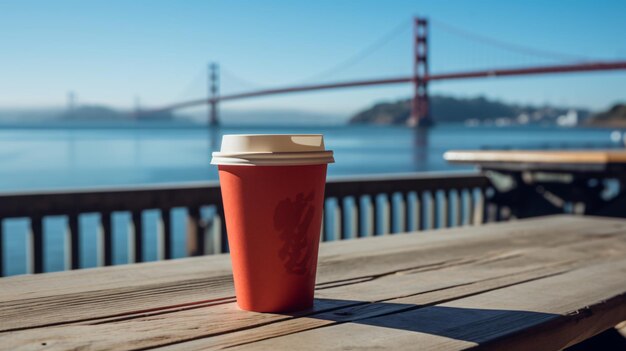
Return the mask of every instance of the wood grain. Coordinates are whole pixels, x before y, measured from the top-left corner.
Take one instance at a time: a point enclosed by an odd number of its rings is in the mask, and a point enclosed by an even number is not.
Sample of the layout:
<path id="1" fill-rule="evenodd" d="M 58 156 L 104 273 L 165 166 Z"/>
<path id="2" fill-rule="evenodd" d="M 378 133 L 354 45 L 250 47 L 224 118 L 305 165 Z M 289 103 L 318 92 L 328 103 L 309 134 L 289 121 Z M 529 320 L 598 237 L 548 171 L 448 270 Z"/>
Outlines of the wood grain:
<path id="1" fill-rule="evenodd" d="M 0 331 L 107 317 L 150 310 L 164 310 L 182 305 L 202 303 L 234 296 L 229 259 L 225 255 L 160 262 L 30 276 L 13 277 L 0 280 L 0 314 L 7 317 L 0 325 Z M 473 228 L 444 230 L 437 232 L 395 236 L 393 241 L 382 237 L 346 242 L 335 242 L 322 245 L 319 269 L 318 284 L 323 287 L 332 282 L 353 279 L 369 279 L 369 277 L 422 267 L 439 268 L 443 265 L 453 264 L 472 255 L 483 255 L 486 250 L 496 251 L 510 246 L 510 239 L 521 246 L 554 245 L 570 241 L 579 241 L 581 236 L 606 233 L 626 228 L 622 220 L 603 226 L 595 225 L 595 221 L 564 217 L 544 221 L 543 225 L 530 225 L 523 221 L 508 224 L 504 230 L 502 226 L 492 225 L 484 226 L 480 231 Z M 540 243 L 531 239 L 548 231 L 551 235 L 545 235 Z"/>
<path id="2" fill-rule="evenodd" d="M 623 278 L 626 274 L 626 259 L 621 261 L 584 268 L 556 276 L 516 285 L 436 305 L 421 308 L 417 305 L 405 312 L 363 319 L 262 341 L 246 345 L 247 349 L 343 350 L 348 349 L 405 349 L 413 345 L 425 350 L 456 349 L 465 349 L 481 345 L 486 349 L 503 350 L 558 350 L 591 336 L 626 319 L 626 282 Z M 538 331 L 545 335 L 537 335 L 529 331 L 538 326 L 543 326 Z M 515 337 L 503 338 L 510 335 Z"/>
<path id="3" fill-rule="evenodd" d="M 21 350 L 52 349 L 144 349 L 158 347 L 185 349 L 200 349 L 234 347 L 266 347 L 288 345 L 289 340 L 299 340 L 296 336 L 333 330 L 354 324 L 363 327 L 359 321 L 415 313 L 429 306 L 449 307 L 451 303 L 502 291 L 502 295 L 517 300 L 530 308 L 534 302 L 550 303 L 562 295 L 567 301 L 560 302 L 564 309 L 592 306 L 598 311 L 607 305 L 597 303 L 604 300 L 621 305 L 614 292 L 626 292 L 619 278 L 614 286 L 608 278 L 590 285 L 570 280 L 567 295 L 556 288 L 553 296 L 535 295 L 511 289 L 541 282 L 551 282 L 588 271 L 610 276 L 623 273 L 622 260 L 626 259 L 626 221 L 586 217 L 557 216 L 472 228 L 458 228 L 425 233 L 405 234 L 322 244 L 315 308 L 295 315 L 252 313 L 238 310 L 234 304 L 230 267 L 226 255 L 0 279 L 0 286 L 0 337 L 0 349 Z M 576 335 L 583 336 L 605 327 L 621 314 L 619 307 L 616 315 L 603 311 L 601 321 L 593 321 L 586 334 L 579 331 Z M 453 349 L 498 341 L 486 336 L 474 342 L 442 342 L 440 346 Z M 510 306 L 494 298 L 495 305 L 485 309 L 506 309 Z M 425 333 L 435 346 L 442 336 Z M 502 328 L 501 333 L 511 340 L 517 335 Z M 576 338 L 560 336 L 560 343 L 572 343 Z M 521 330 L 531 329 L 541 323 L 527 322 Z M 567 320 L 564 327 L 554 327 L 562 334 L 569 329 Z M 533 311 L 561 316 L 561 312 Z M 391 329 L 374 325 L 364 325 L 375 329 Z M 414 337 L 415 331 L 399 330 Z M 532 333 L 540 336 L 541 329 Z M 399 332 L 392 328 L 390 335 Z M 531 318 L 527 321 L 544 321 Z"/>

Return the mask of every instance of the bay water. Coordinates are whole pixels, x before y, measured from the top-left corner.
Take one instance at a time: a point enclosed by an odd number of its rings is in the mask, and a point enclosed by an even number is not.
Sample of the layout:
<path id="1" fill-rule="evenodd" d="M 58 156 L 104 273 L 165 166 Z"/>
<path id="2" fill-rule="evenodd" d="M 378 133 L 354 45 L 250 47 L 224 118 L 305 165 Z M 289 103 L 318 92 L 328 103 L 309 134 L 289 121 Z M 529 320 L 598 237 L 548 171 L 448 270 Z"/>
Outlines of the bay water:
<path id="1" fill-rule="evenodd" d="M 145 125 L 132 128 L 96 128 L 80 127 L 48 128 L 0 128 L 0 193 L 5 193 L 54 189 L 99 188 L 153 184 L 192 182 L 217 180 L 217 168 L 210 165 L 211 151 L 218 150 L 222 134 L 249 133 L 319 133 L 324 134 L 327 149 L 335 151 L 336 163 L 329 166 L 328 178 L 416 172 L 472 170 L 470 166 L 449 165 L 441 158 L 445 151 L 453 149 L 503 149 L 588 148 L 618 147 L 623 144 L 621 140 L 622 132 L 608 129 L 564 128 L 549 126 L 503 127 L 466 127 L 462 125 L 440 125 L 423 132 L 399 126 L 349 125 L 333 126 L 225 126 L 218 128 Z M 6 219 L 3 224 L 5 232 L 4 258 L 5 276 L 27 272 L 28 219 Z M 66 265 L 63 254 L 67 223 L 65 217 L 50 217 L 44 221 L 46 250 L 44 262 L 47 271 L 63 270 Z M 81 265 L 85 267 L 96 266 L 101 259 L 95 255 L 98 214 L 89 214 L 81 217 Z M 127 238 L 128 214 L 119 213 L 114 220 L 115 263 L 125 263 L 128 256 Z M 185 256 L 184 214 L 174 215 L 174 257 Z M 157 246 L 155 236 L 146 234 L 145 255 L 149 261 L 157 258 Z M 158 214 L 147 211 L 144 217 L 147 232 L 153 231 Z"/>

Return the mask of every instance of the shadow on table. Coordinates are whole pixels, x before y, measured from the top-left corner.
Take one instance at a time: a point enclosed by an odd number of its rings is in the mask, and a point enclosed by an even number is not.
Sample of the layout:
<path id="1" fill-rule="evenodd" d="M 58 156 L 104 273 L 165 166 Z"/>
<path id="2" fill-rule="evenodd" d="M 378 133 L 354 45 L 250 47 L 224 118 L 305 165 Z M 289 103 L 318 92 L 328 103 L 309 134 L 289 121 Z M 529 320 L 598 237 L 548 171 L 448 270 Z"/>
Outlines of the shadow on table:
<path id="1" fill-rule="evenodd" d="M 309 315 L 306 317 L 340 322 L 348 322 L 379 327 L 423 333 L 472 342 L 480 343 L 507 334 L 534 324 L 543 323 L 558 316 L 554 314 L 526 311 L 483 309 L 440 306 L 427 306 L 411 304 L 403 304 L 383 302 L 369 303 L 358 301 L 354 301 L 327 299 L 315 299 L 315 309 L 320 309 L 324 306 L 335 305 L 346 305 L 353 304 L 357 306 Z"/>
<path id="2" fill-rule="evenodd" d="M 385 328 L 430 334 L 469 342 L 482 343 L 532 327 L 545 323 L 560 316 L 556 314 L 529 311 L 485 309 L 442 306 L 427 306 L 411 304 L 403 304 L 383 302 L 371 303 L 360 301 L 325 299 L 315 299 L 315 310 L 323 310 L 331 306 L 353 306 L 308 315 L 306 317 L 333 321 L 341 323 L 346 322 Z M 619 338 L 613 336 L 611 345 L 621 345 Z M 609 348 L 606 350 L 617 350 L 617 348 Z M 575 351 L 587 350 L 586 347 Z M 621 337 L 621 343 L 625 338 Z"/>

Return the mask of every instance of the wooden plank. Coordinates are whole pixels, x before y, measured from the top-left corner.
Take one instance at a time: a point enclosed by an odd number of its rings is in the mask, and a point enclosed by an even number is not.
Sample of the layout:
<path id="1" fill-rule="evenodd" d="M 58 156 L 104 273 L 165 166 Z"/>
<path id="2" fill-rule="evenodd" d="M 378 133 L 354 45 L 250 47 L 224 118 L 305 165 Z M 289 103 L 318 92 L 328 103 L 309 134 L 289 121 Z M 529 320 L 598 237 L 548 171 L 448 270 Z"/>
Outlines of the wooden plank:
<path id="1" fill-rule="evenodd" d="M 623 240 L 626 229 L 625 222 L 571 217 L 554 217 L 549 219 L 486 226 L 480 231 L 443 230 L 434 235 L 428 233 L 390 238 L 376 238 L 324 245 L 322 251 L 318 296 L 355 303 L 349 299 L 357 299 L 359 303 L 409 295 L 413 293 L 447 288 L 500 276 L 510 276 L 520 270 L 563 265 L 562 256 L 556 255 L 563 246 L 570 246 L 571 250 L 565 250 L 561 253 L 580 264 L 588 263 L 591 257 L 601 253 L 600 261 L 613 259 L 605 253 L 612 248 L 614 256 L 626 251 Z M 210 279 L 201 280 L 212 272 L 199 271 L 197 267 L 212 267 L 198 258 L 177 265 L 176 270 L 160 263 L 115 268 L 138 267 L 135 275 L 131 269 L 110 276 L 107 282 L 127 288 L 121 275 L 134 282 L 135 290 L 98 289 L 84 292 L 84 296 L 54 293 L 37 301 L 26 301 L 17 296 L 19 292 L 30 291 L 28 284 L 17 286 L 0 281 L 0 287 L 9 287 L 8 291 L 0 289 L 2 316 L 8 311 L 14 312 L 9 324 L 2 324 L 4 330 L 22 326 L 49 324 L 56 319 L 57 323 L 83 320 L 81 327 L 68 329 L 67 340 L 80 345 L 94 342 L 90 338 L 111 333 L 128 336 L 129 340 L 154 345 L 200 337 L 215 332 L 197 326 L 210 324 L 209 315 L 215 315 L 217 324 L 232 317 L 229 313 L 235 307 L 216 300 L 232 297 L 232 282 L 219 280 L 225 275 L 215 275 Z M 239 328 L 249 328 L 253 325 L 286 317 L 280 315 L 270 318 L 262 314 L 260 319 L 251 314 L 245 313 L 245 318 L 234 318 L 240 322 L 225 323 L 223 332 Z M 84 277 L 68 279 L 74 275 L 56 273 L 39 276 L 43 278 L 55 275 L 67 277 L 68 291 L 74 291 L 72 284 L 82 287 Z M 200 275 L 200 279 L 185 279 L 181 276 L 167 284 L 162 283 L 164 275 L 189 274 L 185 269 Z M 20 277 L 12 281 L 46 286 L 48 282 Z M 181 318 L 187 322 L 164 335 L 159 334 L 171 329 L 170 315 L 177 321 Z M 35 329 L 42 337 L 64 334 L 57 327 L 47 335 L 45 331 L 49 328 Z M 143 341 L 147 336 L 146 328 L 161 336 Z M 116 322 L 84 321 L 90 318 L 108 318 Z M 515 252 L 507 252 L 513 248 L 527 252 L 518 259 Z M 142 276 L 142 281 L 155 284 L 140 286 L 136 281 L 138 276 Z M 92 280 L 95 272 L 109 273 L 109 270 L 93 269 L 90 276 Z M 217 304 L 213 307 L 193 308 L 190 304 L 198 306 Z M 4 303 L 11 294 L 12 288 L 14 301 Z M 552 252 L 539 249 L 543 246 L 551 248 Z M 493 263 L 490 269 L 483 269 L 489 262 Z M 219 257 L 214 257 L 212 264 L 219 262 Z M 46 295 L 41 290 L 33 295 Z M 88 334 L 76 330 L 93 331 Z M 168 318 L 163 318 L 163 313 L 168 313 Z M 119 320 L 129 320 L 127 325 Z M 553 235 L 545 236 L 547 230 Z M 580 245 L 582 239 L 587 241 Z"/>
<path id="2" fill-rule="evenodd" d="M 132 220 L 133 232 L 133 243 L 132 248 L 133 246 L 132 254 L 133 258 L 132 262 L 140 263 L 144 261 L 144 256 L 143 251 L 144 247 L 143 242 L 144 244 L 143 235 L 144 237 L 143 228 L 143 211 L 134 211 L 131 216 Z"/>
<path id="3" fill-rule="evenodd" d="M 514 163 L 545 163 L 568 164 L 597 164 L 620 163 L 626 163 L 626 151 L 588 150 L 557 150 L 553 151 L 519 150 L 495 150 L 491 151 L 475 150 L 467 151 L 449 151 L 444 154 L 444 158 L 449 162 L 456 163 L 491 163 L 495 162 Z"/>
<path id="4" fill-rule="evenodd" d="M 403 273 L 416 276 L 413 280 L 414 288 L 421 287 L 422 292 L 397 299 L 391 299 L 392 303 L 378 303 L 386 299 L 376 300 L 372 303 L 364 302 L 370 300 L 358 300 L 363 296 L 353 295 L 355 290 L 362 294 L 370 294 L 372 288 L 376 289 L 377 283 L 371 281 L 354 287 L 353 291 L 337 291 L 329 296 L 325 295 L 323 301 L 339 301 L 347 296 L 356 302 L 355 306 L 338 309 L 328 312 L 266 325 L 258 328 L 244 330 L 181 344 L 176 348 L 192 350 L 198 349 L 230 347 L 243 343 L 249 343 L 272 337 L 291 334 L 297 332 L 360 319 L 400 312 L 418 306 L 422 306 L 488 291 L 518 283 L 525 282 L 564 273 L 577 264 L 576 259 L 568 263 L 557 264 L 553 266 L 539 264 L 533 268 L 515 273 L 510 275 L 510 270 L 520 263 L 524 261 L 521 257 L 515 258 L 511 255 L 508 260 L 496 259 L 491 260 L 488 264 L 491 268 L 499 270 L 500 276 L 484 279 L 485 270 L 471 264 L 416 274 L 411 272 Z M 438 274 L 443 274 L 453 281 L 449 288 L 434 289 L 432 284 Z M 397 279 L 391 279 L 386 282 L 395 288 L 400 288 L 399 294 L 405 293 L 407 281 L 401 282 Z M 476 281 L 463 285 L 459 279 L 466 279 L 469 275 Z M 389 294 L 389 286 L 381 287 L 381 291 L 385 290 Z M 502 269 L 503 263 L 507 267 Z"/>
<path id="5" fill-rule="evenodd" d="M 356 291 L 363 290 L 362 295 L 355 295 L 356 298 L 363 298 L 363 293 L 370 294 L 369 296 L 375 296 L 379 294 L 389 294 L 388 285 L 392 284 L 396 285 L 404 279 L 398 274 L 390 274 L 380 279 L 374 280 L 372 284 L 367 284 L 360 289 L 357 286 Z M 465 271 L 461 276 L 455 277 L 451 277 L 446 281 L 439 280 L 439 271 L 431 269 L 431 273 L 430 277 L 420 276 L 420 283 L 418 285 L 420 289 L 431 290 L 435 287 L 441 287 L 441 284 L 447 284 L 458 285 L 458 279 L 468 279 L 469 275 Z M 185 318 L 200 318 L 206 320 L 207 316 L 211 312 L 196 312 L 190 311 L 185 313 Z M 322 291 L 322 297 L 333 297 L 333 288 L 325 288 Z M 127 334 L 133 328 L 126 324 L 123 329 Z M 404 291 L 402 289 L 393 293 L 407 294 L 413 290 Z M 511 264 L 517 270 L 520 266 L 517 264 Z M 215 318 L 224 318 L 225 316 L 219 315 L 220 311 Z M 508 270 L 503 272 L 498 272 L 498 274 L 505 273 L 510 273 Z M 352 290 L 351 286 L 347 285 L 348 291 Z M 163 311 L 153 311 L 158 315 Z M 56 334 L 63 333 L 57 329 Z M 121 319 L 127 319 L 127 317 L 121 317 Z M 99 329 L 106 329 L 104 326 Z M 142 312 L 142 314 L 147 314 L 147 312 Z M 114 301 L 119 300 L 115 297 Z M 168 322 L 164 319 L 164 323 Z M 136 337 L 141 337 L 141 334 Z"/>
<path id="6" fill-rule="evenodd" d="M 574 241 L 594 235 L 604 235 L 626 229 L 626 222 L 619 219 L 611 219 L 562 215 L 528 220 L 466 228 L 457 228 L 436 232 L 423 232 L 416 235 L 401 236 L 391 240 L 383 238 L 371 238 L 346 242 L 326 243 L 320 247 L 320 274 L 325 273 L 317 280 L 322 283 L 336 279 L 343 279 L 347 275 L 369 274 L 402 266 L 404 257 L 398 260 L 392 254 L 420 252 L 422 258 L 415 258 L 421 262 L 428 263 L 428 257 L 452 257 L 470 252 L 472 248 L 479 249 L 480 245 L 487 243 L 489 247 L 509 246 L 509 239 L 516 243 L 521 240 L 526 240 L 524 244 L 530 246 L 556 245 L 560 243 Z M 144 280 L 148 280 L 152 283 L 162 283 L 188 280 L 208 276 L 202 274 L 220 272 L 230 274 L 230 264 L 226 255 L 218 255 L 209 257 L 181 259 L 169 262 L 152 262 L 135 265 L 122 265 L 109 268 L 97 268 L 72 272 L 58 272 L 37 276 L 20 276 L 8 277 L 0 280 L 0 301 L 6 301 L 54 296 L 70 292 L 98 291 L 105 288 L 132 287 L 146 285 Z M 333 267 L 336 262 L 366 257 L 387 257 L 384 267 L 370 265 L 364 266 L 351 273 L 341 272 L 341 267 Z M 323 273 L 325 268 L 333 268 L 332 272 Z M 85 279 L 98 274 L 98 279 Z M 435 251 L 448 252 L 444 256 Z M 135 277 L 142 277 L 143 281 L 138 281 Z"/>
<path id="7" fill-rule="evenodd" d="M 44 233 L 43 222 L 43 217 L 32 217 L 31 220 L 31 243 L 29 253 L 27 256 L 30 261 L 29 268 L 29 272 L 36 273 L 40 273 L 44 272 L 44 254 L 43 237 Z"/>
<path id="8" fill-rule="evenodd" d="M 70 269 L 78 269 L 81 267 L 80 256 L 80 243 L 79 214 L 69 214 L 68 219 L 69 241 L 68 239 L 70 263 L 69 266 Z M 67 251 L 65 255 L 68 255 Z"/>
<path id="9" fill-rule="evenodd" d="M 359 349 L 363 348 L 406 349 L 419 345 L 422 350 L 460 350 L 482 345 L 489 349 L 500 350 L 554 350 L 564 348 L 613 326 L 626 318 L 626 282 L 623 278 L 626 273 L 626 259 L 621 261 L 588 267 L 544 279 L 536 280 L 428 307 L 406 303 L 403 299 L 388 302 L 405 304 L 407 311 L 373 318 L 358 319 L 350 322 L 269 339 L 246 345 L 248 349 L 271 349 L 332 350 Z"/>
<path id="10" fill-rule="evenodd" d="M 172 215 L 170 209 L 165 208 L 160 210 L 160 222 L 161 228 L 160 233 L 161 240 L 163 245 L 162 250 L 163 259 L 172 259 L 173 242 L 173 238 L 172 223 L 171 219 Z"/>
<path id="11" fill-rule="evenodd" d="M 289 335 L 319 328 L 381 316 L 385 316 L 452 300 L 487 292 L 504 287 L 550 277 L 568 272 L 567 264 L 562 265 L 546 266 L 482 280 L 476 279 L 473 283 L 452 285 L 447 288 L 429 290 L 425 287 L 423 292 L 399 298 L 368 301 L 360 301 L 353 299 L 353 305 L 325 312 L 318 313 L 299 318 L 294 318 L 253 328 L 218 335 L 208 338 L 198 339 L 188 342 L 174 344 L 163 349 L 172 350 L 196 350 L 228 348 L 244 344 L 249 344 L 268 339 Z M 454 267 L 449 270 L 434 271 L 429 274 L 419 274 L 416 279 L 424 278 L 428 286 L 433 275 L 443 273 L 450 276 L 455 280 L 460 277 L 455 274 L 473 274 L 477 271 L 465 270 L 457 272 Z M 345 301 L 351 301 L 332 298 L 318 300 L 322 303 Z M 365 289 L 370 286 L 361 286 Z M 319 345 L 322 350 L 324 345 Z"/>
<path id="12" fill-rule="evenodd" d="M 100 222 L 102 237 L 102 244 L 103 246 L 101 251 L 103 258 L 103 262 L 105 266 L 109 266 L 113 265 L 113 216 L 111 212 L 105 212 L 101 214 Z"/>
<path id="13" fill-rule="evenodd" d="M 196 341 L 201 349 L 226 342 L 230 347 L 244 340 L 264 338 L 268 335 L 263 326 L 274 322 L 274 332 L 286 333 L 320 327 L 319 321 L 332 323 L 343 322 L 352 317 L 362 318 L 404 311 L 408 302 L 417 305 L 432 304 L 566 272 L 590 262 L 606 262 L 621 256 L 626 248 L 623 227 L 621 233 L 593 233 L 587 243 L 576 241 L 542 249 L 530 248 L 523 250 L 504 247 L 494 252 L 483 246 L 483 251 L 472 250 L 476 256 L 454 261 L 443 261 L 438 264 L 416 267 L 377 276 L 363 277 L 352 282 L 341 281 L 320 285 L 318 291 L 318 305 L 312 313 L 319 313 L 308 318 L 296 318 L 291 315 L 249 313 L 237 310 L 233 303 L 207 302 L 194 308 L 184 310 L 183 306 L 172 307 L 170 311 L 142 311 L 133 316 L 126 315 L 102 320 L 88 321 L 78 324 L 28 330 L 0 335 L 0 343 L 16 349 L 33 347 L 45 342 L 50 349 L 84 348 L 109 349 L 142 348 L 176 343 L 215 335 L 216 339 L 208 338 Z M 415 298 L 400 303 L 374 304 L 369 303 L 398 298 Z M 339 320 L 325 318 L 324 313 L 343 317 Z M 237 330 L 233 338 L 221 337 Z M 187 344 L 181 344 L 183 349 L 189 348 Z M 288 325 L 278 324 L 288 320 Z M 562 250 L 564 244 L 570 250 Z M 340 306 L 348 309 L 336 310 Z"/>

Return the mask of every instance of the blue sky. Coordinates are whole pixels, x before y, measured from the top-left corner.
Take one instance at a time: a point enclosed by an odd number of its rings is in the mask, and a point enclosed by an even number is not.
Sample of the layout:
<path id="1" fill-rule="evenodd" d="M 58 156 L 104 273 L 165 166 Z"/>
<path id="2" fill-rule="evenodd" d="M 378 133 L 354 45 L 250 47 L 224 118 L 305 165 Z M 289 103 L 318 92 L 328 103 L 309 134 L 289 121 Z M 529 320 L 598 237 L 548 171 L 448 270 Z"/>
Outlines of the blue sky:
<path id="1" fill-rule="evenodd" d="M 0 107 L 63 106 L 68 91 L 75 91 L 81 103 L 106 104 L 129 109 L 135 96 L 139 96 L 143 106 L 156 106 L 204 95 L 206 89 L 205 72 L 208 61 L 218 61 L 222 68 L 222 91 L 230 92 L 302 82 L 312 82 L 401 75 L 411 73 L 411 16 L 418 14 L 431 18 L 431 72 L 534 65 L 560 62 L 553 59 L 510 52 L 464 38 L 449 30 L 453 27 L 513 44 L 591 59 L 626 59 L 625 1 L 486 1 L 242 1 L 170 1 L 146 0 L 124 1 L 6 1 L 0 1 Z M 615 102 L 626 100 L 626 72 L 487 79 L 437 83 L 431 86 L 431 92 L 468 96 L 483 95 L 512 102 L 565 104 L 601 109 Z M 299 109 L 347 115 L 376 101 L 408 97 L 413 90 L 407 85 L 292 95 L 235 102 L 222 107 L 233 109 Z M 316 75 L 349 59 L 390 32 L 389 40 L 357 63 L 334 74 L 321 77 Z"/>

